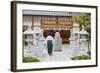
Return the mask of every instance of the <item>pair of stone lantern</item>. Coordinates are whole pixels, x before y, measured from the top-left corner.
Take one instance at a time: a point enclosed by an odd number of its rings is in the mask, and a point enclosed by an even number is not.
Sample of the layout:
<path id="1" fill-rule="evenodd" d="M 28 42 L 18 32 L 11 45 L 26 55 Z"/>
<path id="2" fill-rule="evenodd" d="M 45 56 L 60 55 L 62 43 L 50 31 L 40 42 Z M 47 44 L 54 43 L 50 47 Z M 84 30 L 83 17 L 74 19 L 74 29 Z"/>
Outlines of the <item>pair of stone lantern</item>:
<path id="1" fill-rule="evenodd" d="M 25 40 L 27 43 L 26 55 L 29 56 L 36 55 L 36 56 L 40 54 L 41 53 L 40 50 L 41 50 L 40 47 L 42 46 L 39 45 L 39 41 L 41 30 L 32 30 L 32 26 L 30 25 L 28 25 L 28 29 L 24 32 L 24 36 L 25 34 L 27 38 Z"/>
<path id="2" fill-rule="evenodd" d="M 75 56 L 76 55 L 77 56 L 78 55 L 82 55 L 87 54 L 88 48 L 86 45 L 88 38 L 89 33 L 85 30 L 84 26 L 82 26 L 82 30 L 80 31 L 72 31 L 74 30 L 71 31 L 70 44 L 70 48 L 72 49 L 71 53 Z M 87 45 L 88 45 L 88 44 L 87 43 Z"/>

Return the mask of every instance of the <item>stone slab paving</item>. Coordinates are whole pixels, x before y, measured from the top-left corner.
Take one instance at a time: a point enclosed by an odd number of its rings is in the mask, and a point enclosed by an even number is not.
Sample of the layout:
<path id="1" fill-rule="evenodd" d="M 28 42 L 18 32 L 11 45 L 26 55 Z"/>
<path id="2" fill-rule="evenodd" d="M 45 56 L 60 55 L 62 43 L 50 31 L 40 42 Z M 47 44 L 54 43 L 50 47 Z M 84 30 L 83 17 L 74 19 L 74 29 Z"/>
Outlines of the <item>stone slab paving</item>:
<path id="1" fill-rule="evenodd" d="M 29 56 L 34 56 L 34 55 L 38 57 L 39 57 L 40 61 L 43 62 L 56 61 L 70 61 L 72 56 L 82 55 L 82 54 L 86 54 L 86 51 L 83 51 L 79 49 L 81 48 L 75 48 L 77 49 L 73 48 L 73 49 L 69 47 L 71 46 L 67 44 L 63 44 L 65 45 L 62 45 L 62 51 L 53 51 L 53 55 L 51 56 L 48 55 L 47 50 L 48 49 L 44 49 L 44 51 L 40 51 L 40 49 L 38 49 L 40 52 L 38 55 L 34 53 L 35 51 L 34 49 L 32 54 L 32 52 L 30 53 L 26 53 L 27 51 L 25 48 L 24 52 L 25 54 Z M 79 52 L 81 51 L 81 53 Z"/>
<path id="2" fill-rule="evenodd" d="M 69 50 L 65 48 L 63 48 L 62 51 L 54 51 L 52 56 L 46 55 L 42 57 L 40 57 L 40 61 L 63 61 L 72 60 L 70 58 L 71 56 Z"/>

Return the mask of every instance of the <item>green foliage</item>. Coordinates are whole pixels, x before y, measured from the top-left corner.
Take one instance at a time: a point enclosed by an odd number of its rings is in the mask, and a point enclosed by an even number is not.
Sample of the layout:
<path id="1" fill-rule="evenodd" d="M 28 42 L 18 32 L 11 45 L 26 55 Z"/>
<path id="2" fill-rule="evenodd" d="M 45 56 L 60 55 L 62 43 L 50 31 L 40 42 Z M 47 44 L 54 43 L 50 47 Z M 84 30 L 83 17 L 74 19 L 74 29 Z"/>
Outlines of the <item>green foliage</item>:
<path id="1" fill-rule="evenodd" d="M 83 60 L 90 59 L 90 56 L 86 55 L 81 55 L 83 56 L 77 56 L 70 58 L 73 60 Z"/>
<path id="2" fill-rule="evenodd" d="M 84 25 L 87 31 L 90 32 L 91 26 L 91 14 L 89 13 L 75 13 L 77 14 L 73 17 L 73 21 L 79 23 L 81 28 L 82 28 L 83 24 Z"/>
<path id="3" fill-rule="evenodd" d="M 91 55 L 91 52 L 89 51 L 86 53 L 89 55 Z"/>
<path id="4" fill-rule="evenodd" d="M 40 61 L 37 57 L 33 56 L 26 56 L 28 57 L 23 57 L 23 62 L 40 62 Z"/>

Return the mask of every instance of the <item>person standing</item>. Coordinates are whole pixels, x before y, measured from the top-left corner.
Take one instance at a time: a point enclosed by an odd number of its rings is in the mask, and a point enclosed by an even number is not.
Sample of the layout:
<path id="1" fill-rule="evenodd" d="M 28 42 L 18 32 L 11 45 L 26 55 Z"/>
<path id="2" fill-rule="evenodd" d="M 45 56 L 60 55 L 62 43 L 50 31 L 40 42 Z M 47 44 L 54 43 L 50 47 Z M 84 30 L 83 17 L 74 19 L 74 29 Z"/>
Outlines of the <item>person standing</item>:
<path id="1" fill-rule="evenodd" d="M 50 34 L 46 37 L 45 42 L 48 54 L 51 56 L 53 55 L 53 43 L 54 39 Z"/>

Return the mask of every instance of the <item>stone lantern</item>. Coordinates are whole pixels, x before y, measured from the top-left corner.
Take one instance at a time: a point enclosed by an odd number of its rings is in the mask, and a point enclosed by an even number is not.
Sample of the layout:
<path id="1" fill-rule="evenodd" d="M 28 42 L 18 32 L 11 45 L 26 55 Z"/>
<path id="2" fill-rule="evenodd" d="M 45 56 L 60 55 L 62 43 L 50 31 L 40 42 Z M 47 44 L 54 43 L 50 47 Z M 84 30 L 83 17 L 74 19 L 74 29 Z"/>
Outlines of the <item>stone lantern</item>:
<path id="1" fill-rule="evenodd" d="M 88 45 L 87 42 L 89 33 L 86 31 L 84 26 L 82 26 L 82 29 L 79 34 L 80 34 L 80 45 L 82 50 L 88 50 L 87 45 Z"/>
<path id="2" fill-rule="evenodd" d="M 78 23 L 74 23 L 73 25 L 73 29 L 71 29 L 71 35 L 69 41 L 70 39 L 70 44 L 69 49 L 70 47 L 70 52 L 72 55 L 73 56 L 78 56 L 80 52 L 79 41 L 79 24 Z"/>
<path id="3" fill-rule="evenodd" d="M 55 41 L 55 46 L 54 51 L 61 51 L 62 49 L 61 48 L 62 44 L 62 40 L 59 32 L 56 32 L 55 35 L 55 39 L 54 43 Z"/>
<path id="4" fill-rule="evenodd" d="M 73 49 L 78 48 L 78 44 L 79 36 L 79 24 L 74 22 L 73 25 L 73 29 L 71 29 L 70 44 L 70 48 L 75 48 Z"/>
<path id="5" fill-rule="evenodd" d="M 25 42 L 26 41 L 28 45 L 27 44 L 26 54 L 29 55 L 33 54 L 33 44 L 34 46 L 33 40 L 34 42 L 33 37 L 34 31 L 30 28 L 32 28 L 31 25 L 28 25 L 28 29 L 24 32 L 24 36 L 25 34 L 26 36 Z"/>
<path id="6" fill-rule="evenodd" d="M 73 56 L 78 56 L 80 52 L 79 43 L 78 44 L 79 36 L 79 31 L 77 31 L 71 30 L 70 45 L 69 49 L 70 47 L 70 51 L 72 55 Z"/>
<path id="7" fill-rule="evenodd" d="M 42 57 L 42 53 L 44 49 L 44 44 L 43 31 L 44 30 L 40 29 L 40 27 L 36 26 L 38 27 L 34 27 L 36 28 L 34 31 L 34 44 L 35 48 L 34 46 L 35 52 L 34 51 L 35 55 L 40 57 L 41 55 Z"/>

